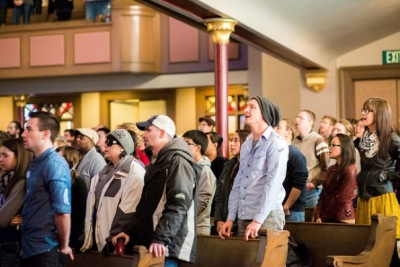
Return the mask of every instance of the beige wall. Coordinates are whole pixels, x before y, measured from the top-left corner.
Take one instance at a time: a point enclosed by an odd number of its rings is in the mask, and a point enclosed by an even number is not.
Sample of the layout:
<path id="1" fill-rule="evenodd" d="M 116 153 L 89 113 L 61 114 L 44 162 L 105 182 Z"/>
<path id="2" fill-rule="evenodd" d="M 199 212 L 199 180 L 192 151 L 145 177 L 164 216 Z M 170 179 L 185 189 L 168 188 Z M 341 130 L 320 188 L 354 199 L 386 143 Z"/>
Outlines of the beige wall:
<path id="1" fill-rule="evenodd" d="M 181 88 L 176 90 L 176 118 L 175 122 L 176 126 L 176 136 L 182 136 L 187 130 L 197 129 L 196 112 L 196 105 L 195 107 L 196 99 L 196 92 L 195 88 Z"/>
<path id="2" fill-rule="evenodd" d="M 250 97 L 257 95 L 262 95 L 272 100 L 280 107 L 283 117 L 294 120 L 299 111 L 303 109 L 308 109 L 313 111 L 317 117 L 315 130 L 317 131 L 321 117 L 328 114 L 337 117 L 338 111 L 337 105 L 338 99 L 335 64 L 332 63 L 328 73 L 327 85 L 325 89 L 318 93 L 308 89 L 305 85 L 305 80 L 303 71 L 269 55 L 249 47 L 249 91 Z"/>
<path id="3" fill-rule="evenodd" d="M 78 127 L 92 128 L 95 127 L 100 124 L 101 124 L 100 119 L 100 93 L 83 93 L 81 96 L 81 104 L 82 108 L 81 121 L 81 126 Z"/>
<path id="4" fill-rule="evenodd" d="M 377 65 L 382 65 L 382 50 L 396 50 L 400 49 L 399 42 L 400 44 L 400 32 L 395 34 L 394 34 L 380 40 L 376 41 L 352 51 L 348 53 L 343 55 L 337 59 L 337 68 L 344 67 L 360 66 Z"/>
<path id="5" fill-rule="evenodd" d="M 278 104 L 281 111 L 282 117 L 294 120 L 301 105 L 300 99 L 301 83 L 300 70 L 275 58 L 265 54 L 262 55 L 263 61 L 263 78 L 264 82 L 263 91 L 263 95 L 266 96 Z"/>
<path id="6" fill-rule="evenodd" d="M 7 131 L 7 127 L 10 121 L 14 120 L 13 113 L 13 98 L 11 97 L 0 97 L 1 114 L 0 119 L 0 130 Z"/>

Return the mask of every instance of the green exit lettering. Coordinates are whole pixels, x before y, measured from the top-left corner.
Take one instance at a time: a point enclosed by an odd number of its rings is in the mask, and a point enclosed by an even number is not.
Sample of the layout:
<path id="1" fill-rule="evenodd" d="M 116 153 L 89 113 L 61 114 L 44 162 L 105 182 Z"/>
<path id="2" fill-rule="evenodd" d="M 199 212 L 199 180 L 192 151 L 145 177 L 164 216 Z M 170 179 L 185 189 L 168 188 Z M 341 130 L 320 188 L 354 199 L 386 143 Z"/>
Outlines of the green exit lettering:
<path id="1" fill-rule="evenodd" d="M 382 53 L 383 59 L 383 64 L 400 64 L 400 50 L 390 50 L 386 51 L 383 51 L 383 55 Z"/>

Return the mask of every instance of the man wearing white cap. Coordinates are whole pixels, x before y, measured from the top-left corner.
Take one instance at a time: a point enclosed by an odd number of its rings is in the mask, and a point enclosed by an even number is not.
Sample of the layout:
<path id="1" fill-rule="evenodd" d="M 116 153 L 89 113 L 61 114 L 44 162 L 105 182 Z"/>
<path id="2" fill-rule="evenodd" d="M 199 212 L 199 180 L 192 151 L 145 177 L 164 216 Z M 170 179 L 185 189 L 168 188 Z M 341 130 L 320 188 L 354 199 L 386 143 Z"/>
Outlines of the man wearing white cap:
<path id="1" fill-rule="evenodd" d="M 85 181 L 88 191 L 89 190 L 91 178 L 100 172 L 106 164 L 106 162 L 102 156 L 96 150 L 95 145 L 98 141 L 99 138 L 97 132 L 91 129 L 87 128 L 80 128 L 75 130 L 74 134 L 75 136 L 75 146 L 79 151 L 81 156 L 81 160 L 78 166 L 77 171 L 78 175 Z"/>
<path id="2" fill-rule="evenodd" d="M 131 239 L 134 245 L 143 245 L 149 248 L 150 252 L 156 257 L 166 255 L 165 266 L 178 266 L 178 262 L 182 261 L 194 263 L 195 259 L 196 229 L 196 199 L 197 191 L 196 181 L 202 169 L 194 163 L 192 154 L 187 145 L 181 138 L 175 138 L 175 124 L 170 118 L 164 115 L 156 115 L 146 121 L 136 123 L 137 127 L 144 132 L 142 136 L 146 147 L 154 153 L 150 164 L 146 166 L 145 183 L 140 201 L 137 207 L 134 217 L 122 228 L 122 232 L 113 238 L 113 244 L 120 237 L 124 237 L 127 244 Z"/>

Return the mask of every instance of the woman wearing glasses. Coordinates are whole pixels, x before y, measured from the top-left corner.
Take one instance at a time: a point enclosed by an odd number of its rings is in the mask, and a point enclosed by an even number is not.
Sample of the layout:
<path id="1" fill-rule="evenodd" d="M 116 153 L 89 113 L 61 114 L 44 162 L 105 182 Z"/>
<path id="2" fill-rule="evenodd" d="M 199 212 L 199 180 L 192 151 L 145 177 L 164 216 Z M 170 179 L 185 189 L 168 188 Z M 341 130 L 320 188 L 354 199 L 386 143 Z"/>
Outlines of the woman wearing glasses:
<path id="1" fill-rule="evenodd" d="M 144 183 L 144 177 L 145 171 L 141 164 L 132 155 L 135 149 L 133 138 L 127 130 L 121 129 L 117 129 L 108 134 L 105 144 L 104 158 L 110 162 L 93 178 L 92 178 L 86 206 L 85 227 L 85 241 L 80 251 L 85 251 L 89 249 L 101 251 L 106 255 L 114 250 L 111 240 L 113 236 L 121 232 L 121 228 L 135 211 L 141 195 Z"/>
<path id="2" fill-rule="evenodd" d="M 352 138 L 350 136 L 343 134 L 336 134 L 332 140 L 329 149 L 329 157 L 336 160 L 336 163 L 328 168 L 326 172 L 322 190 L 314 214 L 314 218 L 317 223 L 327 222 L 336 223 L 344 222 L 345 223 L 355 223 L 355 217 L 352 199 L 354 196 L 354 190 L 356 186 L 356 180 L 357 170 L 354 164 L 355 162 L 355 150 Z"/>
<path id="3" fill-rule="evenodd" d="M 332 134 L 333 137 L 340 133 L 350 136 L 352 139 L 354 145 L 354 141 L 355 131 L 354 127 L 348 120 L 344 119 L 339 119 L 336 123 L 334 127 Z M 361 169 L 360 156 L 359 152 L 355 146 L 355 165 L 357 169 L 357 174 Z"/>
<path id="4" fill-rule="evenodd" d="M 386 100 L 379 98 L 369 98 L 363 105 L 362 112 L 362 120 L 363 124 L 366 128 L 359 145 L 361 160 L 361 171 L 357 176 L 357 180 L 359 191 L 356 218 L 356 224 L 371 224 L 371 215 L 380 213 L 387 216 L 394 215 L 400 218 L 399 204 L 394 194 L 393 189 L 392 182 L 397 181 L 400 176 L 400 138 L 396 133 L 392 121 L 391 109 Z M 400 239 L 400 219 L 397 223 L 396 237 Z"/>

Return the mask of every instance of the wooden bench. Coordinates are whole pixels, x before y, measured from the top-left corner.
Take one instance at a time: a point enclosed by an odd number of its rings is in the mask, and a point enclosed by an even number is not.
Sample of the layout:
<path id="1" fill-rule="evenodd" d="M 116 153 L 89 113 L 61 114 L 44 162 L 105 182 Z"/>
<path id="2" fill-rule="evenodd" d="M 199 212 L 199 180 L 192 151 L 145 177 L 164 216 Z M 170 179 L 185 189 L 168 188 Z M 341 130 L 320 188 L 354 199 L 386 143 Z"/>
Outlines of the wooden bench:
<path id="1" fill-rule="evenodd" d="M 396 240 L 395 235 L 397 218 L 395 216 L 385 217 L 382 215 L 372 215 L 372 226 L 364 225 L 327 223 L 320 224 L 307 222 L 303 223 L 293 222 L 287 222 L 284 229 L 288 230 L 295 240 L 304 243 L 310 248 L 312 257 L 313 266 L 382 266 L 389 266 L 389 264 L 384 264 L 383 258 L 387 259 L 390 263 Z M 368 265 L 372 259 L 378 260 L 382 264 L 374 265 Z M 332 256 L 334 255 L 344 255 L 342 256 Z M 363 264 L 357 263 L 362 261 Z"/>
<path id="2" fill-rule="evenodd" d="M 225 240 L 220 239 L 218 236 L 213 236 L 199 235 L 197 239 L 197 248 L 196 263 L 192 264 L 183 262 L 179 264 L 182 267 L 189 267 L 201 266 L 212 267 L 229 266 L 252 267 L 262 266 L 267 240 L 267 232 L 265 228 L 260 231 L 260 239 L 249 240 L 247 243 L 241 238 L 236 238 L 232 237 Z M 101 256 L 101 253 L 93 251 L 77 254 L 74 261 L 68 261 L 67 267 L 78 267 L 83 266 L 104 267 L 108 266 L 127 267 L 134 267 L 138 266 L 139 260 L 139 247 L 135 247 L 135 251 L 133 256 L 127 256 L 119 257 L 113 254 L 108 257 Z M 280 252 L 268 251 L 269 255 L 276 255 L 282 253 L 282 246 Z M 280 231 L 285 233 L 286 247 L 289 234 L 287 231 Z M 278 256 L 271 256 L 271 259 Z M 283 250 L 287 251 L 287 247 Z"/>
<path id="3" fill-rule="evenodd" d="M 385 217 L 381 215 L 372 215 L 372 226 L 364 225 L 340 224 L 324 223 L 326 224 L 310 223 L 287 222 L 285 228 L 297 241 L 305 243 L 311 250 L 313 266 L 366 266 L 389 266 L 385 260 L 390 262 L 395 244 L 396 217 Z M 196 264 L 180 263 L 180 267 L 194 267 L 199 266 L 203 267 L 226 266 L 254 267 L 262 266 L 264 255 L 278 255 L 266 251 L 266 231 L 262 229 L 259 239 L 246 242 L 239 238 L 229 238 L 222 240 L 216 236 L 198 236 Z M 137 267 L 139 262 L 139 255 L 137 250 L 134 255 L 121 257 L 111 255 L 107 259 L 97 252 L 89 252 L 76 255 L 76 260 L 68 262 L 67 267 L 79 267 L 83 266 L 102 267 L 110 266 L 125 267 Z"/>

